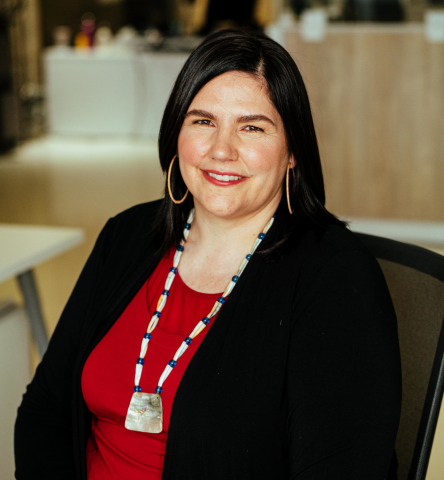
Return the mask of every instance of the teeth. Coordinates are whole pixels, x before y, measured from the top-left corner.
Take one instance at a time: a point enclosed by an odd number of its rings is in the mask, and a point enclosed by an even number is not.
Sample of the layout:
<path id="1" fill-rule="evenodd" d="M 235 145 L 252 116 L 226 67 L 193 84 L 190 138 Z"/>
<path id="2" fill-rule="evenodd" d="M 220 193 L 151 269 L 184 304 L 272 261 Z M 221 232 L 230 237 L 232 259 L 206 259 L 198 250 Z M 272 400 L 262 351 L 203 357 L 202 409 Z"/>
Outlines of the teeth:
<path id="1" fill-rule="evenodd" d="M 207 172 L 208 175 L 218 180 L 223 181 L 235 181 L 240 179 L 244 177 L 238 176 L 220 175 L 219 175 L 212 173 Z"/>

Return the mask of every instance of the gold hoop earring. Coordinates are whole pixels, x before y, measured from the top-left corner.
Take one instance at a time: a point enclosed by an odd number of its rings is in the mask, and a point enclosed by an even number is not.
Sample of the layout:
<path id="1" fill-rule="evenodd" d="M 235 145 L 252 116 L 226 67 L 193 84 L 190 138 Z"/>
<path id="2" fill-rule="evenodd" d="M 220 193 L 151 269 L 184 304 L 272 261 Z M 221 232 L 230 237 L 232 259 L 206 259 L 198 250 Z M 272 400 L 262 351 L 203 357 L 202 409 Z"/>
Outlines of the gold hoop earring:
<path id="1" fill-rule="evenodd" d="M 287 202 L 290 215 L 291 214 L 293 214 L 293 210 L 291 208 L 290 198 L 289 183 L 289 177 L 290 163 L 287 164 L 286 181 L 286 190 Z M 294 175 L 294 172 L 293 173 Z"/>
<path id="2" fill-rule="evenodd" d="M 184 196 L 181 200 L 178 201 L 174 199 L 172 192 L 171 185 L 171 174 L 173 163 L 177 155 L 175 155 L 172 160 L 169 167 L 168 174 L 168 182 L 167 180 L 169 195 L 174 204 L 179 204 L 183 203 L 187 196 L 189 191 L 188 188 Z"/>

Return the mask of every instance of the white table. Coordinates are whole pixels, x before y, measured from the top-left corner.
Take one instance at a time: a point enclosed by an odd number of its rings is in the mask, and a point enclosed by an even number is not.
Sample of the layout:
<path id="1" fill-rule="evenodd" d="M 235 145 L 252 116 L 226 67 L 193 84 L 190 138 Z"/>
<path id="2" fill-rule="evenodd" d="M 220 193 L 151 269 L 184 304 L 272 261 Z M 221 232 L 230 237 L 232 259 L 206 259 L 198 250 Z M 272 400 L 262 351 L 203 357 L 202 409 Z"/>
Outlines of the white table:
<path id="1" fill-rule="evenodd" d="M 112 51 L 104 53 L 99 50 L 78 51 L 73 48 L 49 47 L 44 54 L 44 67 L 49 126 L 50 133 L 66 135 L 107 135 L 140 136 L 157 140 L 164 109 L 176 77 L 188 57 L 187 53 L 165 53 L 161 52 L 135 53 Z"/>
<path id="2" fill-rule="evenodd" d="M 37 265 L 58 255 L 82 243 L 85 235 L 81 229 L 0 224 L 0 282 L 13 277 L 17 278 L 23 295 L 33 334 L 37 343 L 40 355 L 43 356 L 48 344 L 48 337 L 45 329 L 33 273 L 33 268 Z"/>

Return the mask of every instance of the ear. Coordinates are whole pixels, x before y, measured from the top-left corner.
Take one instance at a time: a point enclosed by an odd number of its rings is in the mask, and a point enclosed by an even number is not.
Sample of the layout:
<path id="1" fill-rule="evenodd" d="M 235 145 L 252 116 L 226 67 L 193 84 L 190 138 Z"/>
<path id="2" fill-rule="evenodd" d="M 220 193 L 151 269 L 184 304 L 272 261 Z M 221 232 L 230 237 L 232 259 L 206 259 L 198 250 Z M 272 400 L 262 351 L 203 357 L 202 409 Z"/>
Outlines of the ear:
<path id="1" fill-rule="evenodd" d="M 294 168 L 295 167 L 297 163 L 295 159 L 293 153 L 291 156 L 290 154 L 289 160 L 290 168 Z"/>

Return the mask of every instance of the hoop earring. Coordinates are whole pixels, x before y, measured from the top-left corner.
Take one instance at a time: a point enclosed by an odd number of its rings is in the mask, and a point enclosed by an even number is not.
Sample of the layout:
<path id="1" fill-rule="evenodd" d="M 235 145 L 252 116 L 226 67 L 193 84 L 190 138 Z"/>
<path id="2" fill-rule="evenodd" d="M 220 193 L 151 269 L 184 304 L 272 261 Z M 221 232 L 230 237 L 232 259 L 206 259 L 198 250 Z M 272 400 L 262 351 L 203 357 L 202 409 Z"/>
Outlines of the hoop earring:
<path id="1" fill-rule="evenodd" d="M 287 201 L 289 212 L 292 216 L 293 213 L 293 209 L 292 211 L 290 200 L 289 181 L 289 177 L 290 163 L 287 164 L 286 181 L 286 191 Z M 294 172 L 293 170 L 293 174 L 294 176 Z"/>
<path id="2" fill-rule="evenodd" d="M 169 167 L 168 174 L 168 180 L 167 182 L 169 195 L 174 204 L 179 204 L 183 203 L 187 196 L 189 191 L 188 188 L 184 196 L 181 200 L 175 200 L 172 193 L 171 184 L 171 174 L 173 163 L 177 155 L 175 155 L 172 160 Z"/>

